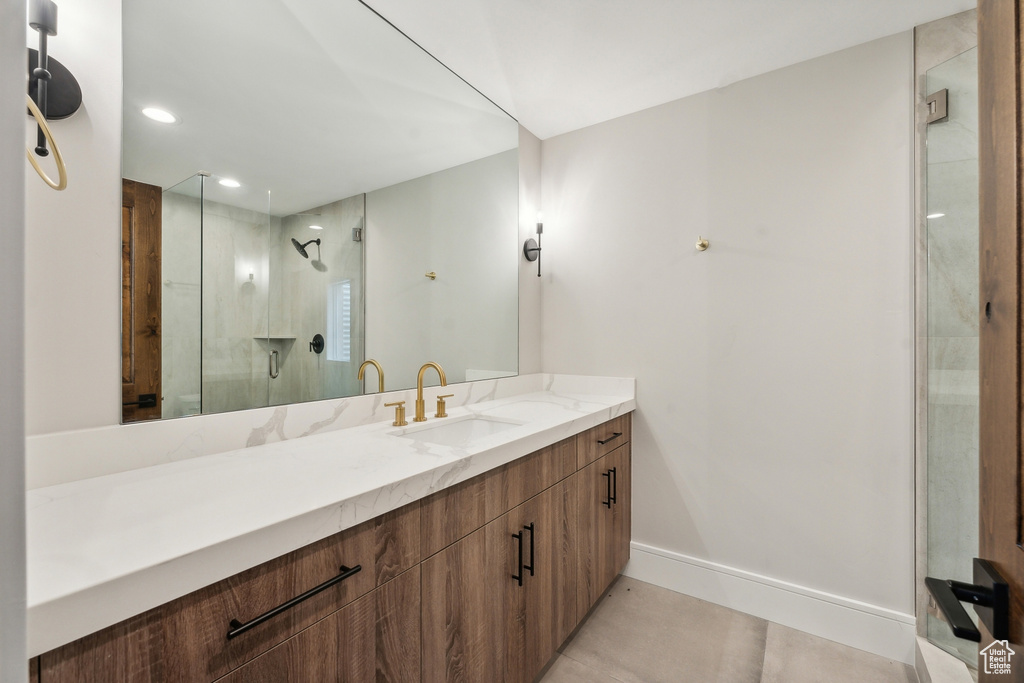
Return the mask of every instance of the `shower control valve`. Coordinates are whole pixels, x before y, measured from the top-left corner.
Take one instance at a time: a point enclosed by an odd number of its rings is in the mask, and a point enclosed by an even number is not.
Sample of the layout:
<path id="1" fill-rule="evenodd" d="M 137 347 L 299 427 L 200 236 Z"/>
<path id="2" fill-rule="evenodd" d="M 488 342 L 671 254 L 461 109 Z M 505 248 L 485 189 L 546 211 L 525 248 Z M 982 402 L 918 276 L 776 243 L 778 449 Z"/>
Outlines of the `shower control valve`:
<path id="1" fill-rule="evenodd" d="M 321 334 L 317 333 L 313 338 L 309 345 L 310 351 L 319 355 L 322 353 L 325 347 L 325 339 Z"/>

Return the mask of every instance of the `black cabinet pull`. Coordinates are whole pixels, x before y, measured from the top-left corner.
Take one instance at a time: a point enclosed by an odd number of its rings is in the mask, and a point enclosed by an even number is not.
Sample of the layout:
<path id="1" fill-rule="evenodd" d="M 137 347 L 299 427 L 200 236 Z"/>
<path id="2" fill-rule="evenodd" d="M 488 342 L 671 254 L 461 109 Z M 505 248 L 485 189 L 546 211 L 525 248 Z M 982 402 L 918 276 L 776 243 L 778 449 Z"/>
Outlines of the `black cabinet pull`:
<path id="1" fill-rule="evenodd" d="M 361 571 L 361 564 L 351 568 L 341 565 L 340 574 L 292 599 L 266 612 L 243 624 L 236 619 L 232 619 L 229 624 L 230 629 L 227 633 L 227 638 L 232 639 L 299 604 L 313 596 Z"/>
<path id="2" fill-rule="evenodd" d="M 610 470 L 611 473 L 612 487 L 610 498 L 610 502 L 617 504 L 617 469 L 613 467 Z"/>
<path id="3" fill-rule="evenodd" d="M 519 586 L 523 586 L 523 571 L 524 567 L 523 558 L 523 543 L 522 532 L 512 534 L 512 538 L 518 539 L 518 574 L 513 574 L 512 578 L 517 581 Z"/>
<path id="4" fill-rule="evenodd" d="M 531 576 L 534 576 L 534 524 L 532 523 L 523 527 L 524 531 L 529 529 L 530 535 L 530 543 L 529 547 L 530 553 L 530 561 L 529 565 L 522 565 L 522 568 L 528 570 Z"/>
<path id="5" fill-rule="evenodd" d="M 601 476 L 606 478 L 606 485 L 607 483 L 606 492 L 607 499 L 601 503 L 610 509 L 613 501 L 612 486 L 612 469 L 609 470 L 601 475 Z"/>
<path id="6" fill-rule="evenodd" d="M 622 436 L 622 432 L 614 432 L 611 436 L 603 440 L 598 440 L 597 443 L 601 445 L 604 445 L 612 441 L 621 436 Z"/>

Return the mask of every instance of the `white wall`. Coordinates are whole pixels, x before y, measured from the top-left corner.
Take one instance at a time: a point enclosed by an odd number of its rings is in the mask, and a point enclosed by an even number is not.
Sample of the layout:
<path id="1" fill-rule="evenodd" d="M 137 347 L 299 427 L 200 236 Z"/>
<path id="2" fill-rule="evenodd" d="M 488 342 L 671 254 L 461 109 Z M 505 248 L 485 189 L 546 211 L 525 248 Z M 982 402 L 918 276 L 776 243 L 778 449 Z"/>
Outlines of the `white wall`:
<path id="1" fill-rule="evenodd" d="M 24 0 L 3 0 L 0 4 L 0 245 L 0 338 L 0 410 L 0 567 L 0 680 L 14 682 L 27 678 L 25 617 L 26 591 L 25 578 L 25 543 L 24 377 L 22 360 L 24 356 L 24 195 L 26 162 L 24 149 L 27 138 L 23 135 L 25 114 L 26 56 L 23 40 L 26 23 Z M 41 186 L 43 182 L 32 173 L 32 182 Z"/>
<path id="2" fill-rule="evenodd" d="M 496 372 L 505 376 L 516 373 L 518 338 L 517 324 L 518 230 L 510 233 L 509 228 L 519 223 L 518 154 L 514 149 L 366 194 L 366 356 L 377 359 L 386 371 L 387 387 L 404 388 L 416 385 L 417 370 L 429 359 L 440 363 L 450 382 L 465 382 L 468 370 Z M 425 378 L 433 384 L 437 379 L 433 372 Z M 430 271 L 437 273 L 434 281 L 424 276 Z"/>
<path id="3" fill-rule="evenodd" d="M 912 657 L 914 593 L 912 274 L 912 35 L 904 33 L 542 142 L 545 269 L 542 315 L 543 370 L 637 377 L 638 407 L 634 422 L 633 539 L 648 552 L 633 552 L 631 572 L 701 595 L 695 572 L 709 583 L 703 596 L 786 623 L 789 603 L 773 611 L 730 593 L 731 576 L 854 610 L 862 603 L 904 639 L 889 656 Z M 844 637 L 809 617 L 793 625 L 869 649 L 879 649 L 868 627 Z M 711 241 L 708 252 L 694 250 L 699 234 Z"/>
<path id="4" fill-rule="evenodd" d="M 26 185 L 26 420 L 29 435 L 119 423 L 120 417 L 120 207 L 121 33 L 120 0 L 64 0 L 59 6 L 59 34 L 50 40 L 50 54 L 71 69 L 83 90 L 83 108 L 71 118 L 52 125 L 68 167 L 68 189 L 58 194 L 38 182 Z"/>
<path id="5" fill-rule="evenodd" d="M 519 261 L 519 374 L 529 374 L 541 372 L 541 278 L 536 277 L 535 263 L 530 263 L 522 257 Z M 530 237 L 535 237 L 536 225 L 536 216 L 541 204 L 541 141 L 520 125 L 519 132 L 519 237 L 517 249 Z"/>

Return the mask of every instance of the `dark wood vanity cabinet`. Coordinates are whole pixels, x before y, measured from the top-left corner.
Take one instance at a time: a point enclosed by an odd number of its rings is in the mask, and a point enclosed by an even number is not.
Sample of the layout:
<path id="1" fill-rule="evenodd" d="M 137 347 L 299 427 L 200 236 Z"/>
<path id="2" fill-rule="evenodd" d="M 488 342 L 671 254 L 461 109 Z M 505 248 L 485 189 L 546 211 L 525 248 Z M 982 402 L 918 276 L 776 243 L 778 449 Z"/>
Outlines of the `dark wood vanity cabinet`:
<path id="1" fill-rule="evenodd" d="M 423 683 L 490 681 L 525 683 L 534 679 L 628 561 L 630 533 L 630 415 L 625 415 L 521 460 L 538 472 L 560 472 L 564 478 L 509 510 L 475 530 L 425 560 L 422 565 Z M 487 500 L 487 491 L 509 491 L 509 476 L 498 470 L 426 499 L 421 518 L 424 525 L 443 523 L 430 520 L 447 509 L 436 504 L 441 498 Z M 448 520 L 449 526 L 472 526 L 465 520 Z M 473 521 L 479 522 L 488 516 L 479 512 Z M 553 464 L 575 463 L 567 468 Z"/>
<path id="2" fill-rule="evenodd" d="M 39 656 L 40 682 L 63 683 L 82 681 L 129 681 L 133 683 L 191 683 L 216 680 L 282 643 L 419 563 L 419 507 L 414 504 L 381 516 L 216 583 L 72 643 Z M 361 569 L 342 581 L 236 637 L 228 638 L 234 620 L 244 624 L 339 574 L 342 566 Z"/>
<path id="3" fill-rule="evenodd" d="M 580 480 L 577 487 L 579 516 L 578 554 L 576 595 L 578 600 L 577 610 L 581 616 L 586 614 L 597 601 L 602 593 L 622 570 L 629 558 L 631 493 L 631 457 L 630 444 L 626 443 L 582 469 L 577 476 Z"/>
<path id="4" fill-rule="evenodd" d="M 35 658 L 40 683 L 87 681 L 260 683 L 266 681 L 529 682 L 540 672 L 628 560 L 630 528 L 630 418 L 627 414 L 392 512 L 244 572 Z M 235 638 L 226 638 L 232 619 L 243 623 L 358 564 L 362 570 Z"/>
<path id="5" fill-rule="evenodd" d="M 423 562 L 422 568 L 423 681 L 531 681 L 576 626 L 575 570 L 576 500 L 573 476 L 557 483 Z"/>
<path id="6" fill-rule="evenodd" d="M 419 620 L 420 570 L 417 566 L 323 619 L 221 679 L 222 683 L 260 683 L 350 681 L 356 682 L 401 683 L 418 680 L 420 675 L 420 625 Z"/>

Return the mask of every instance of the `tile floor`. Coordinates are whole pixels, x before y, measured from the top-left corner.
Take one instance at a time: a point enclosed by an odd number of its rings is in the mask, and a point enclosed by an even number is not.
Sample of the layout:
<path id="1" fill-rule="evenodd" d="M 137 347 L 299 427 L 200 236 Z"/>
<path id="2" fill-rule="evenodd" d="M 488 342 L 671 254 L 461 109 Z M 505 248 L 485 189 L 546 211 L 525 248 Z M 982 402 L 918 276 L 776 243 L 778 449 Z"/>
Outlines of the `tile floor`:
<path id="1" fill-rule="evenodd" d="M 621 576 L 573 637 L 564 646 L 540 682 L 545 683 L 877 683 L 918 683 L 912 667 L 633 579 Z"/>

